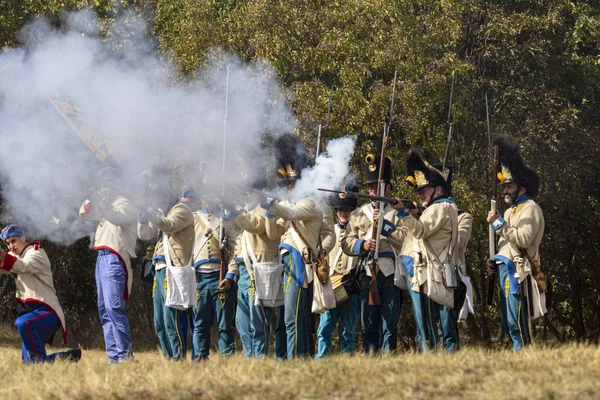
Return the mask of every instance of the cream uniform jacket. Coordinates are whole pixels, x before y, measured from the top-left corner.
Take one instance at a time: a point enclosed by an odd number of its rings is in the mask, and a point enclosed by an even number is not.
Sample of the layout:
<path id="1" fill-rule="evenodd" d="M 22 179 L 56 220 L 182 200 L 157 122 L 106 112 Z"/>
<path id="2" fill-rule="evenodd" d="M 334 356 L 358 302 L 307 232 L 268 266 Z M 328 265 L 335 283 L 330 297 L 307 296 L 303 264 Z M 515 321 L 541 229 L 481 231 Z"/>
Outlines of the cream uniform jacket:
<path id="1" fill-rule="evenodd" d="M 133 280 L 133 273 L 131 265 L 131 258 L 135 258 L 135 247 L 137 236 L 137 211 L 127 199 L 123 197 L 118 197 L 113 203 L 104 207 L 91 203 L 89 199 L 84 202 L 79 211 L 80 217 L 85 220 L 95 221 L 99 221 L 94 240 L 94 250 L 106 249 L 116 255 L 122 262 L 126 269 L 126 278 L 127 284 L 125 290 L 124 297 L 126 300 L 130 298 Z"/>
<path id="2" fill-rule="evenodd" d="M 16 285 L 16 298 L 22 303 L 33 302 L 44 305 L 54 312 L 60 321 L 62 330 L 64 343 L 67 341 L 67 332 L 65 324 L 65 318 L 54 288 L 51 268 L 49 259 L 46 253 L 41 247 L 39 243 L 28 244 L 21 254 L 17 256 L 11 252 L 7 253 L 5 260 L 1 266 L 1 272 L 14 274 Z"/>
<path id="3" fill-rule="evenodd" d="M 237 237 L 241 232 L 240 228 L 231 221 L 222 221 L 220 217 L 216 217 L 203 209 L 193 213 L 195 222 L 195 240 L 193 261 L 194 265 L 198 272 L 206 273 L 211 272 L 218 271 L 220 267 L 220 260 L 219 256 L 220 248 L 220 226 L 223 222 L 223 227 L 227 236 L 227 242 L 224 251 L 225 262 L 229 264 L 226 278 L 230 279 L 234 279 L 237 272 L 237 263 L 229 263 L 229 257 L 234 254 L 234 250 Z"/>
<path id="4" fill-rule="evenodd" d="M 460 272 L 463 276 L 467 276 L 466 269 L 466 250 L 471 236 L 472 228 L 472 222 L 473 220 L 472 215 L 466 212 L 463 212 L 458 215 L 458 235 L 457 252 L 458 250 L 457 258 L 459 261 L 458 267 Z"/>
<path id="5" fill-rule="evenodd" d="M 373 218 L 373 207 L 370 202 L 353 211 L 351 214 L 349 222 L 350 229 L 347 230 L 345 236 L 342 241 L 343 250 L 347 255 L 358 256 L 364 253 L 362 246 L 365 240 L 370 239 L 372 234 Z M 395 226 L 394 231 L 390 233 L 387 237 L 382 234 L 379 246 L 379 269 L 386 277 L 395 274 L 395 254 L 401 250 L 403 242 L 408 231 L 400 225 L 398 217 L 395 215 L 395 211 L 387 203 L 383 211 L 384 219 Z M 367 268 L 367 275 L 371 275 L 370 270 Z M 382 226 L 382 232 L 386 228 Z"/>
<path id="6" fill-rule="evenodd" d="M 544 233 L 545 223 L 542 211 L 538 204 L 534 201 L 530 199 L 518 205 L 508 208 L 504 215 L 505 225 L 495 232 L 500 236 L 498 247 L 498 254 L 512 260 L 521 254 L 520 249 L 524 249 L 532 261 L 536 261 L 541 264 L 539 249 L 540 244 Z"/>
<path id="7" fill-rule="evenodd" d="M 416 259 L 414 252 L 414 248 L 418 241 L 426 241 L 434 254 L 427 254 L 428 258 L 435 259 L 442 263 L 447 261 L 438 259 L 450 245 L 452 240 L 453 229 L 450 212 L 457 213 L 457 209 L 454 203 L 442 201 L 430 205 L 426 208 L 418 219 L 409 214 L 401 218 L 401 222 L 408 231 L 412 237 L 407 242 L 402 251 L 402 255 L 408 255 Z M 424 284 L 427 280 L 425 269 L 415 268 L 414 273 L 413 282 L 416 276 L 419 285 Z M 425 246 L 420 246 L 420 251 L 430 253 Z"/>
<path id="8" fill-rule="evenodd" d="M 270 208 L 269 211 L 279 217 L 276 226 L 272 226 L 267 230 L 270 237 L 274 237 L 281 234 L 281 243 L 289 245 L 296 249 L 301 253 L 305 246 L 303 242 L 296 243 L 292 234 L 293 226 L 291 222 L 294 222 L 299 232 L 303 236 L 311 250 L 313 256 L 318 254 L 319 240 L 322 242 L 323 250 L 327 253 L 331 251 L 335 244 L 335 235 L 332 221 L 332 216 L 324 214 L 320 211 L 312 199 L 305 198 L 293 204 L 286 201 L 273 203 Z M 312 273 L 311 266 L 307 264 L 306 269 L 307 278 L 305 281 L 305 285 L 312 282 Z M 282 254 L 287 251 L 282 248 Z"/>
<path id="9" fill-rule="evenodd" d="M 278 247 L 280 243 L 279 236 L 272 240 L 267 233 L 267 223 L 271 223 L 275 222 L 275 218 L 266 218 L 264 209 L 258 205 L 249 210 L 244 210 L 232 220 L 243 232 L 237 236 L 234 253 L 236 258 L 242 258 L 252 280 L 254 280 L 254 271 L 252 267 L 252 262 L 247 245 L 249 244 L 258 262 L 270 262 L 276 260 L 279 252 Z M 233 258 L 230 263 L 236 263 L 235 267 L 237 270 L 237 263 Z"/>
<path id="10" fill-rule="evenodd" d="M 194 217 L 190 208 L 185 203 L 176 203 L 169 211 L 166 216 L 158 214 L 151 216 L 148 224 L 143 224 L 138 222 L 138 237 L 143 240 L 149 240 L 157 237 L 159 231 L 168 236 L 169 253 L 173 264 L 177 267 L 189 266 L 195 237 L 194 226 Z M 154 258 L 160 260 L 156 262 L 155 269 L 159 270 L 166 267 L 166 261 L 164 261 L 164 245 L 161 239 L 156 244 L 154 254 Z"/>
<path id="11" fill-rule="evenodd" d="M 342 228 L 339 223 L 334 225 L 334 229 L 337 239 L 333 248 L 328 257 L 329 265 L 331 269 L 331 274 L 339 274 L 346 275 L 357 263 L 359 257 L 349 256 L 343 252 L 342 243 L 344 237 L 349 227 L 349 223 Z"/>

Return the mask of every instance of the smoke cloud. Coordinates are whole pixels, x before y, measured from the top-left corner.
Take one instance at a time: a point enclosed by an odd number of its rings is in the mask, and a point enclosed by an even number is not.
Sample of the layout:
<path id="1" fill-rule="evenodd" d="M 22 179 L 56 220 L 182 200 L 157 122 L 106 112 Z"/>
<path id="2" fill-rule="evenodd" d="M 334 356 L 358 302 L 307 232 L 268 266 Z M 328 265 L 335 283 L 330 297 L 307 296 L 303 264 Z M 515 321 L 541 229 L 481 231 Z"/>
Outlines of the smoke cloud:
<path id="1" fill-rule="evenodd" d="M 77 218 L 78 208 L 93 186 L 96 173 L 104 166 L 117 164 L 122 167 L 128 197 L 139 196 L 140 172 L 158 164 L 174 167 L 178 186 L 185 184 L 197 185 L 204 176 L 216 176 L 223 167 L 222 156 L 225 152 L 226 171 L 235 177 L 239 160 L 266 158 L 261 142 L 265 134 L 275 135 L 296 130 L 297 121 L 286 105 L 285 97 L 273 68 L 262 62 L 244 63 L 235 56 L 216 50 L 207 58 L 211 61 L 191 80 L 178 80 L 176 70 L 147 36 L 144 21 L 128 12 L 110 28 L 112 34 L 100 37 L 100 23 L 91 11 L 64 14 L 64 29 L 55 30 L 42 18 L 27 26 L 21 33 L 22 46 L 0 53 L 0 183 L 3 201 L 3 221 L 20 223 L 29 235 L 62 243 L 70 243 L 93 232 L 96 227 Z M 337 164 L 355 143 L 350 138 L 330 143 L 329 154 L 319 157 L 317 164 L 299 183 L 298 194 L 320 195 L 315 187 L 331 182 L 340 183 L 348 168 Z M 92 147 L 102 145 L 95 155 L 76 134 L 73 126 L 82 131 L 89 127 Z M 56 109 L 73 110 L 61 102 L 75 106 L 80 110 L 64 119 Z M 205 184 L 201 190 L 217 190 L 218 178 Z M 111 156 L 100 162 L 107 153 Z"/>
<path id="2" fill-rule="evenodd" d="M 349 160 L 354 152 L 356 137 L 344 137 L 338 139 L 332 140 L 327 143 L 326 152 L 319 155 L 314 166 L 303 171 L 301 177 L 295 185 L 292 195 L 293 200 L 297 200 L 308 197 L 314 199 L 317 204 L 322 208 L 327 204 L 327 200 L 330 195 L 328 192 L 319 191 L 318 188 L 332 189 L 336 189 L 340 188 L 341 184 L 347 180 L 350 173 Z"/>

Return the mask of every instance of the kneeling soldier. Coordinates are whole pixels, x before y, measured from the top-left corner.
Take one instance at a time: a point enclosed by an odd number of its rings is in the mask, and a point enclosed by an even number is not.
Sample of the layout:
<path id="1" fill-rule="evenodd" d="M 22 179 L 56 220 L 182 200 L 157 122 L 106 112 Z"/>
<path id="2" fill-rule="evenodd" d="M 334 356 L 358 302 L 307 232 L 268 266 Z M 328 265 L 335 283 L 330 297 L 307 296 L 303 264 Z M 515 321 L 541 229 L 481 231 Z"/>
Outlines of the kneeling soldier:
<path id="1" fill-rule="evenodd" d="M 47 362 L 52 362 L 59 358 L 77 362 L 81 357 L 81 350 L 77 349 L 47 355 L 45 348 L 45 343 L 52 343 L 55 333 L 61 328 L 64 342 L 68 339 L 63 312 L 55 292 L 49 258 L 38 242 L 30 243 L 26 241 L 25 234 L 21 227 L 11 224 L 4 228 L 0 234 L 0 238 L 5 242 L 10 250 L 9 254 L 0 248 L 0 273 L 12 274 L 15 278 L 16 284 L 16 296 L 18 305 L 15 310 L 18 317 L 14 325 L 22 339 L 22 359 L 24 363 Z"/>

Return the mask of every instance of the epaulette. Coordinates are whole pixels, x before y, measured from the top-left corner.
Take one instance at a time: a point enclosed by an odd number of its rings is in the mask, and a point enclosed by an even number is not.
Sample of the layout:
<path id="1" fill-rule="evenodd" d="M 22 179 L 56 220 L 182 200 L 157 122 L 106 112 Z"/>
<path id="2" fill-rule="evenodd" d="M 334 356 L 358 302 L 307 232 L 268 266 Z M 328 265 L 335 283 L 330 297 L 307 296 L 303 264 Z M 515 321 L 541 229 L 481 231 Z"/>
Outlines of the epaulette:
<path id="1" fill-rule="evenodd" d="M 34 250 L 38 250 L 42 247 L 40 242 L 39 241 L 35 241 L 30 244 L 34 246 Z"/>

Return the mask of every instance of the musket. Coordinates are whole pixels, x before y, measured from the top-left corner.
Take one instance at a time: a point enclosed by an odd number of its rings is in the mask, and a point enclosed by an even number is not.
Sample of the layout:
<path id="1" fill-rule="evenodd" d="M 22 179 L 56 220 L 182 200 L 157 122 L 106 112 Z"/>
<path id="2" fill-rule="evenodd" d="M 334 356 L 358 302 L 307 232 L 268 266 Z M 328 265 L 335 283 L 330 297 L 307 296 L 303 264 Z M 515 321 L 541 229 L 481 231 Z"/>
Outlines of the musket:
<path id="1" fill-rule="evenodd" d="M 414 209 L 416 208 L 414 204 L 411 200 L 407 199 L 398 199 L 389 197 L 372 195 L 360 193 L 359 192 L 347 191 L 334 190 L 330 189 L 318 188 L 319 191 L 329 192 L 334 193 L 341 194 L 348 197 L 369 199 L 373 202 L 381 202 L 388 203 L 394 205 L 398 203 L 398 201 L 402 202 L 408 209 Z"/>
<path id="2" fill-rule="evenodd" d="M 226 156 L 227 134 L 228 101 L 229 83 L 229 65 L 226 68 L 226 80 L 225 103 L 224 121 L 222 165 L 222 177 L 223 181 L 222 188 L 222 197 L 225 198 L 225 183 L 224 179 L 226 168 Z M 219 233 L 219 257 L 220 261 L 219 276 L 219 283 L 223 281 L 225 276 L 225 257 L 224 250 L 227 244 L 227 238 L 224 229 L 224 222 L 221 218 Z"/>
<path id="3" fill-rule="evenodd" d="M 318 128 L 317 147 L 316 152 L 316 156 L 315 158 L 319 156 L 320 152 L 321 142 L 321 134 L 322 128 L 326 128 L 328 126 L 330 119 L 330 115 L 332 103 L 332 99 L 334 84 L 333 86 L 333 82 L 330 91 L 328 109 L 327 116 L 325 125 L 319 124 Z"/>
<path id="4" fill-rule="evenodd" d="M 497 213 L 497 204 L 498 186 L 497 182 L 498 168 L 498 147 L 494 146 L 491 150 L 491 154 L 492 174 L 491 178 L 492 196 L 490 203 L 490 212 Z M 496 235 L 491 225 L 490 224 L 488 233 L 489 249 L 489 256 L 488 263 L 493 263 L 495 262 L 494 258 L 496 254 Z M 488 305 L 492 305 L 496 289 L 496 274 L 494 274 L 489 277 L 488 283 L 487 302 Z M 491 138 L 489 118 L 488 100 L 486 91 L 485 95 L 486 115 L 488 137 L 491 145 Z"/>
<path id="5" fill-rule="evenodd" d="M 80 139 L 97 158 L 100 162 L 105 163 L 114 167 L 119 167 L 120 163 L 113 153 L 111 149 L 103 138 L 95 134 L 89 125 L 87 120 L 78 107 L 68 103 L 54 99 L 48 96 L 49 101 L 71 129 L 74 134 Z"/>
<path id="6" fill-rule="evenodd" d="M 452 74 L 452 79 L 450 97 L 448 111 L 448 134 L 443 163 L 442 172 L 445 174 L 448 159 L 449 155 L 450 145 L 452 140 L 453 128 L 452 113 L 452 109 L 453 91 L 455 80 L 455 73 Z"/>
<path id="7" fill-rule="evenodd" d="M 378 261 L 381 230 L 383 223 L 383 202 L 379 201 L 377 206 L 379 211 L 379 215 L 378 219 L 373 221 L 373 224 L 371 237 L 376 239 L 376 244 L 375 251 L 369 253 L 366 262 L 371 274 L 371 282 L 369 292 L 369 305 L 381 305 L 381 297 L 377 277 L 379 266 Z M 385 165 L 385 159 L 388 139 L 393 115 L 397 75 L 397 69 L 394 73 L 393 87 L 390 110 L 389 121 L 384 126 L 380 159 L 377 193 L 384 198 L 386 185 L 383 181 L 383 176 Z"/>

